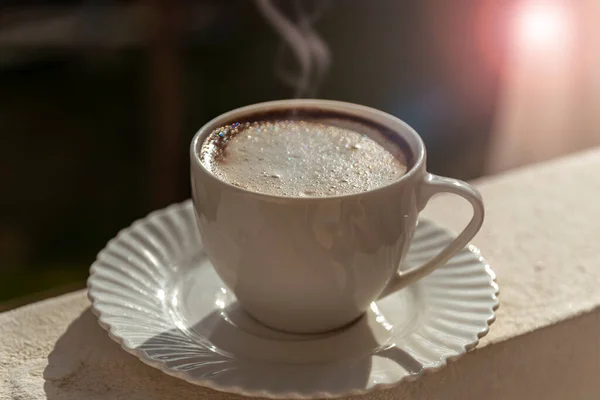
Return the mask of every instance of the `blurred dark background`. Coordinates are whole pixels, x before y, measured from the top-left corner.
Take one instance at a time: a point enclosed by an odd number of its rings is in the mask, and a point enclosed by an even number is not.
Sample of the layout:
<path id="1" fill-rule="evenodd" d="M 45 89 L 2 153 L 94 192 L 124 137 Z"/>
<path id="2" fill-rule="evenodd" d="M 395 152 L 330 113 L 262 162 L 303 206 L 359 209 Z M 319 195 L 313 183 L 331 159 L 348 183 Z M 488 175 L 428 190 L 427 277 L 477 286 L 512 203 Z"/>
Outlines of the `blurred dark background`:
<path id="1" fill-rule="evenodd" d="M 83 286 L 94 256 L 116 232 L 155 209 L 189 198 L 188 145 L 193 134 L 211 118 L 233 108 L 257 102 L 293 97 L 298 91 L 281 79 L 278 61 L 283 54 L 293 70 L 294 56 L 282 47 L 282 39 L 260 11 L 260 1 L 242 0 L 202 1 L 124 1 L 27 0 L 0 2 L 0 301 L 24 302 L 71 289 Z M 314 30 L 327 47 L 330 64 L 314 88 L 313 96 L 365 104 L 391 113 L 410 123 L 424 138 L 429 154 L 429 168 L 432 172 L 469 180 L 485 174 L 508 46 L 507 24 L 511 1 L 463 0 L 388 0 L 266 1 L 291 20 L 298 19 L 298 2 L 308 15 L 315 16 Z"/>

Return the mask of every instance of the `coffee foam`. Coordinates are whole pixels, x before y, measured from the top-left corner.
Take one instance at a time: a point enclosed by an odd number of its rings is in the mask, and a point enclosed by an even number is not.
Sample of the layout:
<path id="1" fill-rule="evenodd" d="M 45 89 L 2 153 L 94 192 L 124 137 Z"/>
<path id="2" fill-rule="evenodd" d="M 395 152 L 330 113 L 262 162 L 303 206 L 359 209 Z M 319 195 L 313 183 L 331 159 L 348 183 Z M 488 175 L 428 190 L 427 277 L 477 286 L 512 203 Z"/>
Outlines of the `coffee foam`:
<path id="1" fill-rule="evenodd" d="M 202 145 L 200 153 L 202 164 L 221 180 L 251 191 L 273 195 L 292 197 L 328 197 L 363 192 L 387 185 L 403 176 L 407 170 L 406 158 L 399 146 L 373 128 L 351 121 L 330 119 L 304 120 L 273 120 L 237 123 L 221 127 L 212 132 Z"/>

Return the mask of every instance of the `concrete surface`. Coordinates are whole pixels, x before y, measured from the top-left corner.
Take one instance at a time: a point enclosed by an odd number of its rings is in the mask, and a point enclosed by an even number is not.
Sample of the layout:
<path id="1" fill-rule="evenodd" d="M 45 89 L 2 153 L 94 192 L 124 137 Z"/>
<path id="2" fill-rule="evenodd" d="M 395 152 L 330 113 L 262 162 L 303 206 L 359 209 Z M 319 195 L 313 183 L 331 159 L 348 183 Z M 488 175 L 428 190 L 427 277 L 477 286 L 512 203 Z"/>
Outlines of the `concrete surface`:
<path id="1" fill-rule="evenodd" d="M 600 392 L 600 290 L 600 148 L 558 160 L 482 180 L 477 183 L 486 203 L 487 215 L 484 227 L 474 241 L 497 274 L 501 292 L 497 320 L 479 347 L 460 360 L 437 373 L 387 391 L 375 392 L 363 397 L 370 399 L 562 399 L 599 399 Z M 232 399 L 237 397 L 194 386 L 167 376 L 143 364 L 119 348 L 97 324 L 83 291 L 71 294 L 0 314 L 0 399 L 98 400 L 103 399 Z M 455 198 L 444 197 L 434 201 L 426 211 L 426 215 L 455 230 L 459 230 L 468 217 L 468 207 Z"/>

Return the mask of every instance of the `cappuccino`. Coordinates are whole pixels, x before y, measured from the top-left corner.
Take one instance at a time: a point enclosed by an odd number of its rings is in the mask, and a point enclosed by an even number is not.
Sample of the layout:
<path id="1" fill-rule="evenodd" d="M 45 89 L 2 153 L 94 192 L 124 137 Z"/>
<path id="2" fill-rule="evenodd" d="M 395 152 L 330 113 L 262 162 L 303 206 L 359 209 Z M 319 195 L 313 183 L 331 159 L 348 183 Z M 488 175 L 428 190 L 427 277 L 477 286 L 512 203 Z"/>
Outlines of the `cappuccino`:
<path id="1" fill-rule="evenodd" d="M 407 158 L 401 146 L 382 134 L 378 129 L 356 121 L 328 117 L 324 118 L 275 118 L 236 122 L 216 129 L 206 138 L 200 150 L 201 163 L 218 178 L 233 185 L 252 191 L 272 195 L 290 197 L 331 197 L 363 192 L 387 185 L 401 178 L 407 172 Z"/>

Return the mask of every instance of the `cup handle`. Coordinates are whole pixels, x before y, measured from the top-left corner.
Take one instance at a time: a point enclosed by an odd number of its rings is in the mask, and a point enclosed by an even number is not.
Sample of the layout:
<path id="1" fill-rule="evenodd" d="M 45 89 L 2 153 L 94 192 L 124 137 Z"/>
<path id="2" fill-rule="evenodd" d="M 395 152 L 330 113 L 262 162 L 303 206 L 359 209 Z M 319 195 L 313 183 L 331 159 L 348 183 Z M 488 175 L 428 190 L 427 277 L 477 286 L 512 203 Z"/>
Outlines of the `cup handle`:
<path id="1" fill-rule="evenodd" d="M 407 271 L 399 272 L 393 277 L 381 294 L 380 298 L 384 297 L 413 283 L 431 273 L 450 259 L 463 248 L 464 248 L 480 229 L 484 219 L 484 208 L 482 199 L 480 193 L 472 186 L 462 181 L 454 179 L 442 177 L 427 173 L 421 185 L 420 191 L 418 195 L 418 204 L 419 210 L 423 209 L 431 198 L 436 194 L 444 192 L 455 194 L 464 198 L 470 203 L 473 209 L 473 215 L 469 223 L 463 230 L 450 244 L 434 257 L 420 266 L 411 269 Z"/>

